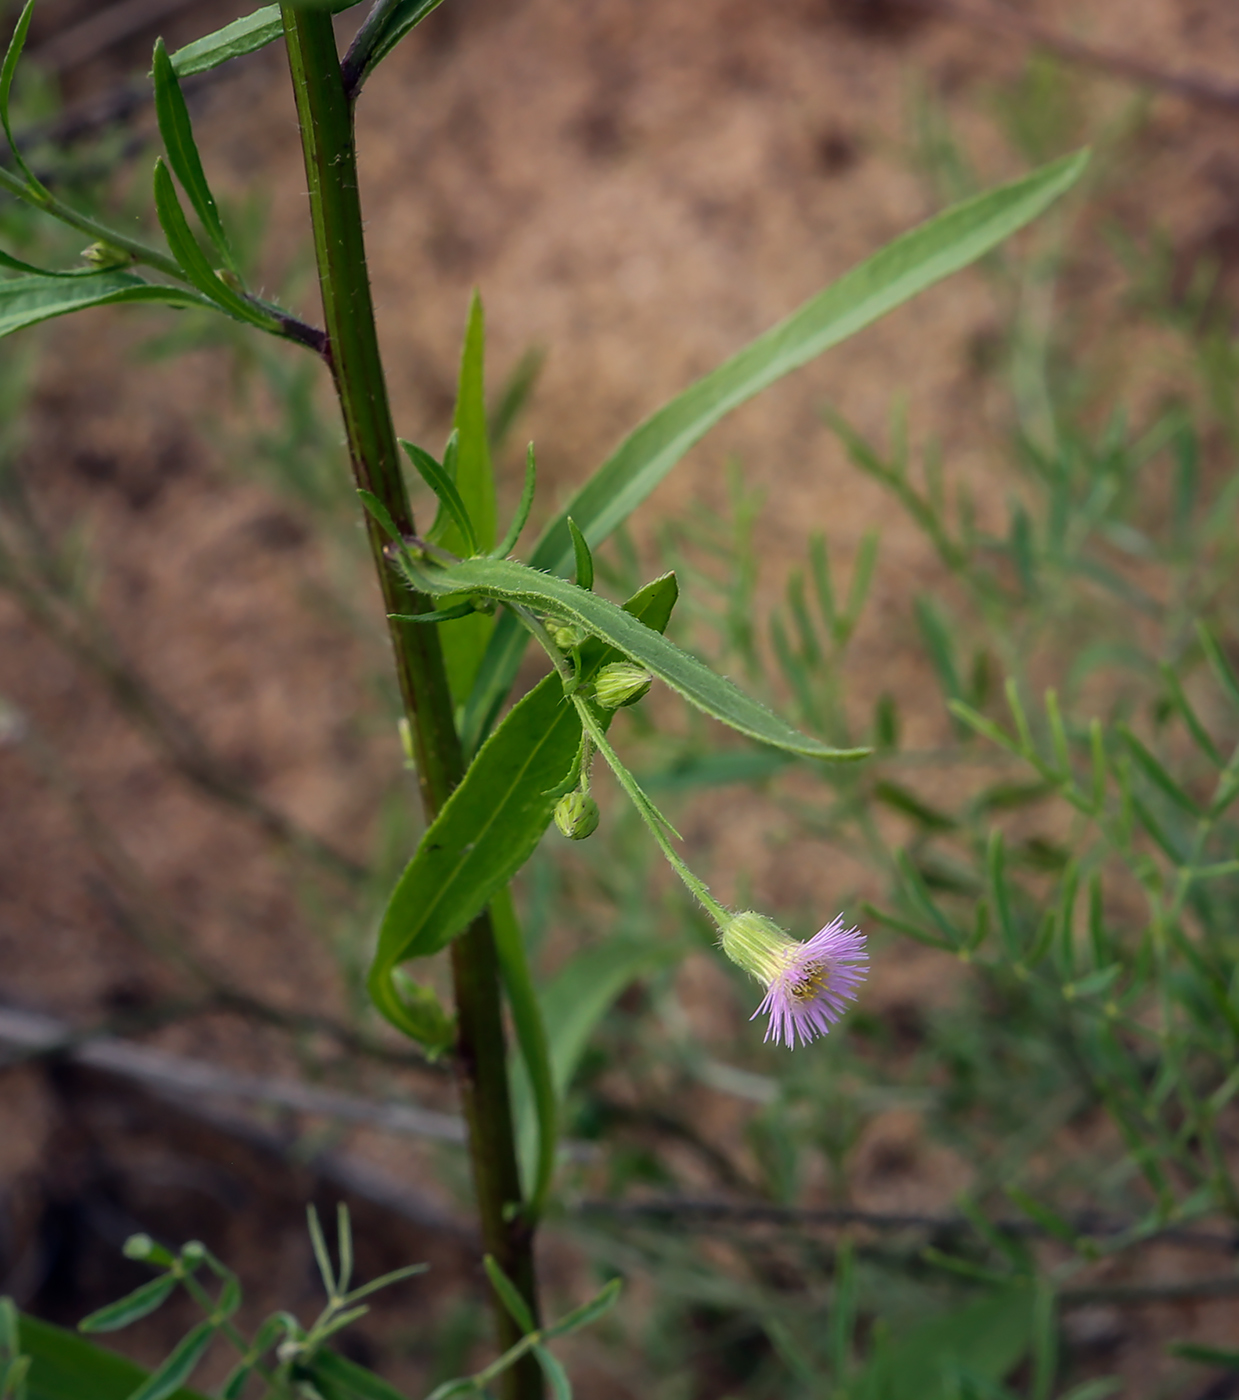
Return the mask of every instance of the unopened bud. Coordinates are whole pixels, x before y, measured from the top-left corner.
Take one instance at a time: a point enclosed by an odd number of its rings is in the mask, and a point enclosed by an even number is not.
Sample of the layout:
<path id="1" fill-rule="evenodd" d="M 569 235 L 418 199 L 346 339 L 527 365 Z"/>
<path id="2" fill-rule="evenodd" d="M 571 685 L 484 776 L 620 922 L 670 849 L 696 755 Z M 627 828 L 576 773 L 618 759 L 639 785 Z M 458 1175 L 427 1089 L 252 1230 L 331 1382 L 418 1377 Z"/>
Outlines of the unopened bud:
<path id="1" fill-rule="evenodd" d="M 595 681 L 595 695 L 599 704 L 608 709 L 635 704 L 648 693 L 653 678 L 651 673 L 639 666 L 629 662 L 616 662 L 603 667 Z"/>
<path id="2" fill-rule="evenodd" d="M 564 836 L 573 840 L 583 840 L 592 835 L 599 825 L 600 813 L 597 803 L 589 795 L 578 790 L 562 797 L 555 808 L 554 817 L 557 827 Z"/>
<path id="3" fill-rule="evenodd" d="M 140 1233 L 128 1237 L 124 1243 L 122 1251 L 126 1258 L 137 1260 L 147 1259 L 152 1253 L 154 1248 L 154 1242 L 148 1234 Z"/>
<path id="4" fill-rule="evenodd" d="M 551 636 L 557 647 L 564 651 L 570 651 L 579 646 L 586 640 L 589 634 L 583 629 L 573 624 L 553 624 L 551 628 Z"/>
<path id="5" fill-rule="evenodd" d="M 82 251 L 81 258 L 92 266 L 99 270 L 112 270 L 132 264 L 133 258 L 129 253 L 104 241 L 97 241 Z"/>
<path id="6" fill-rule="evenodd" d="M 239 295 L 244 293 L 244 285 L 236 273 L 227 268 L 217 268 L 215 272 L 216 277 L 233 292 Z"/>

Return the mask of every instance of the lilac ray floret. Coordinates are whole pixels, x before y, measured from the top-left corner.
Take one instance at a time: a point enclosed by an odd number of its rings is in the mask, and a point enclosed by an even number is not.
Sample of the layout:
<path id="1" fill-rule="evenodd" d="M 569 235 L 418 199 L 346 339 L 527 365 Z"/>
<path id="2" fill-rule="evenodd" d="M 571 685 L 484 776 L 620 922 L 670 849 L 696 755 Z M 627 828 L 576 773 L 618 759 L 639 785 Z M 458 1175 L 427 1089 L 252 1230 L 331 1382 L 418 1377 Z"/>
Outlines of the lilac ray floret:
<path id="1" fill-rule="evenodd" d="M 770 1018 L 765 1038 L 795 1048 L 797 1037 L 802 1045 L 830 1031 L 856 996 L 867 965 L 866 938 L 857 928 L 845 929 L 842 914 L 805 943 L 789 939 L 779 951 L 778 967 L 771 970 L 766 995 L 751 1019 L 767 1013 Z"/>

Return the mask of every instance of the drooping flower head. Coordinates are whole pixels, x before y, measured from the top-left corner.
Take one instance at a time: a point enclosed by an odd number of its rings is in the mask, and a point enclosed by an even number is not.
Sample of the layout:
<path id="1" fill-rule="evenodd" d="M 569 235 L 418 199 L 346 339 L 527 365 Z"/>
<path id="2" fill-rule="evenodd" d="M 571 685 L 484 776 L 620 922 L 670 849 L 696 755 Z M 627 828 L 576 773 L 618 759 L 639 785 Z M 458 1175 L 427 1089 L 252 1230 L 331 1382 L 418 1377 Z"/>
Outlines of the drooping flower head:
<path id="1" fill-rule="evenodd" d="M 722 927 L 721 946 L 728 957 L 766 986 L 766 995 L 751 1019 L 766 1013 L 770 1018 L 765 1037 L 793 1048 L 829 1032 L 831 1026 L 840 1019 L 864 978 L 867 963 L 866 938 L 855 928 L 845 929 L 842 914 L 807 941 L 797 941 L 766 917 L 751 911 L 732 915 Z"/>

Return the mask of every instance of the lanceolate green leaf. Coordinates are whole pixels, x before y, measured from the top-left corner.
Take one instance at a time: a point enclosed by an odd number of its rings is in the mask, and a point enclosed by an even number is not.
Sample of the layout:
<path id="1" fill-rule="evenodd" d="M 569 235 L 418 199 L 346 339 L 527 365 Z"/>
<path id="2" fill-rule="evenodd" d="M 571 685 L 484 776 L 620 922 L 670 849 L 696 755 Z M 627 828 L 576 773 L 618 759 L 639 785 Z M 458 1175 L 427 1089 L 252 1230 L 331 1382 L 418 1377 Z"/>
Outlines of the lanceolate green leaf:
<path id="1" fill-rule="evenodd" d="M 242 298 L 221 280 L 202 252 L 187 223 L 168 168 L 160 158 L 156 162 L 154 174 L 154 193 L 157 215 L 173 256 L 193 285 L 221 309 L 239 320 L 276 334 L 282 333 L 282 327 L 275 317 Z"/>
<path id="2" fill-rule="evenodd" d="M 209 307 L 213 304 L 191 289 L 151 284 L 130 272 L 103 272 L 79 277 L 36 276 L 0 281 L 0 337 L 52 318 L 94 306 L 127 302 L 162 303 L 176 307 Z"/>
<path id="3" fill-rule="evenodd" d="M 837 750 L 797 731 L 723 677 L 639 622 L 615 604 L 567 581 L 511 560 L 469 559 L 446 568 L 417 571 L 416 586 L 438 595 L 468 593 L 523 605 L 580 626 L 631 659 L 642 664 L 699 709 L 749 737 L 788 751 L 822 759 L 853 760 L 867 756 L 869 749 Z"/>
<path id="4" fill-rule="evenodd" d="M 169 1400 L 194 1371 L 214 1338 L 215 1328 L 211 1322 L 205 1321 L 195 1326 L 177 1345 L 165 1360 L 129 1398 L 129 1400 Z"/>
<path id="5" fill-rule="evenodd" d="M 1078 179 L 1089 156 L 1083 152 L 1052 162 L 1024 178 L 962 202 L 893 241 L 659 410 L 628 437 L 546 528 L 530 560 L 534 567 L 565 574 L 574 558 L 566 520 L 570 514 L 594 548 L 641 503 L 694 444 L 725 415 L 788 372 L 803 365 L 941 279 L 970 264 L 1041 213 Z M 481 668 L 464 727 L 466 744 L 477 741 L 513 681 L 527 640 L 513 619 L 500 618 Z"/>
<path id="6" fill-rule="evenodd" d="M 192 42 L 173 53 L 170 62 L 179 78 L 207 71 L 229 60 L 258 50 L 282 36 L 283 26 L 279 5 L 269 5 L 235 21 L 210 34 Z"/>
<path id="7" fill-rule="evenodd" d="M 174 1273 L 166 1273 L 147 1282 L 125 1297 L 93 1313 L 79 1323 L 79 1330 L 90 1333 L 108 1332 L 121 1329 L 154 1311 L 164 1302 L 174 1289 L 178 1281 Z"/>
<path id="8" fill-rule="evenodd" d="M 171 55 L 171 64 L 177 76 L 182 78 L 209 70 L 231 59 L 254 52 L 282 37 L 283 27 L 279 5 L 269 5 L 235 21 L 212 33 L 186 45 Z M 353 7 L 359 0 L 334 0 L 330 7 L 337 11 Z"/>
<path id="9" fill-rule="evenodd" d="M 187 195 L 211 243 L 226 266 L 235 271 L 235 261 L 221 222 L 217 206 L 205 175 L 197 148 L 188 111 L 177 77 L 162 40 L 155 43 L 153 62 L 153 78 L 157 119 L 170 164 Z"/>
<path id="10" fill-rule="evenodd" d="M 9 109 L 12 84 L 24 47 L 34 8 L 34 0 L 27 0 L 16 25 L 0 69 L 0 120 L 13 157 L 29 187 L 42 188 L 22 157 L 13 137 L 10 121 Z"/>
<path id="11" fill-rule="evenodd" d="M 58 1327 L 23 1315 L 20 1321 L 21 1349 L 33 1362 L 28 1380 L 28 1400 L 128 1400 L 148 1378 L 147 1373 L 129 1360 Z M 174 1391 L 167 1400 L 205 1400 L 198 1393 L 182 1388 Z"/>
<path id="12" fill-rule="evenodd" d="M 559 676 L 548 676 L 516 705 L 481 750 L 427 832 L 391 896 L 380 927 L 378 946 L 368 981 L 370 993 L 381 1012 L 398 1027 L 402 1026 L 400 1001 L 391 981 L 393 971 L 402 961 L 435 953 L 463 929 L 528 859 L 551 820 L 558 792 L 576 760 L 582 730 L 573 707 L 564 701 Z M 625 606 L 648 627 L 665 627 L 677 594 L 674 575 L 667 575 L 644 588 Z M 616 657 L 610 648 L 594 643 L 582 649 L 583 670 L 588 675 Z"/>

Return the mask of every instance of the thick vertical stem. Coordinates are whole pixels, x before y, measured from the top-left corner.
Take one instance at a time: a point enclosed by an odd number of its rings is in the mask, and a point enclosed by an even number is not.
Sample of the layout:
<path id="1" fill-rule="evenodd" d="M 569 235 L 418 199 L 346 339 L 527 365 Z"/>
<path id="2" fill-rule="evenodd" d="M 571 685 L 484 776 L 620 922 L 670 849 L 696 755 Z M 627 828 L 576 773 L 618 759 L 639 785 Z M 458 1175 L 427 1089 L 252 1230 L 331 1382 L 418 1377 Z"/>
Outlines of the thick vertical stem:
<path id="1" fill-rule="evenodd" d="M 351 109 L 345 90 L 329 12 L 284 5 L 282 9 L 306 167 L 315 246 L 327 333 L 326 357 L 335 379 L 356 483 L 378 496 L 401 531 L 412 533 L 413 527 L 379 352 L 365 256 Z M 531 1232 L 519 1209 L 521 1194 L 509 1099 L 496 951 L 489 916 L 482 916 L 452 944 L 452 962 L 459 1027 L 457 1059 L 484 1245 L 537 1313 Z M 432 820 L 463 773 L 463 759 L 436 627 L 389 621 L 399 685 L 412 733 L 422 798 L 427 818 Z M 387 614 L 429 611 L 434 605 L 421 595 L 409 592 L 383 556 L 385 540 L 373 521 L 366 522 Z M 528 1355 L 504 1377 L 507 1400 L 534 1400 L 543 1393 L 537 1360 Z M 506 1348 L 518 1339 L 520 1330 L 494 1298 L 500 1345 Z"/>

